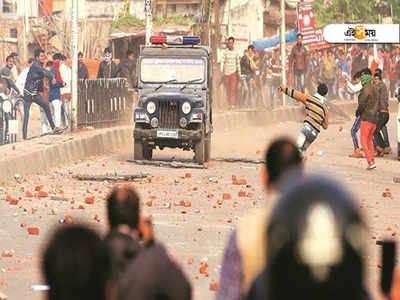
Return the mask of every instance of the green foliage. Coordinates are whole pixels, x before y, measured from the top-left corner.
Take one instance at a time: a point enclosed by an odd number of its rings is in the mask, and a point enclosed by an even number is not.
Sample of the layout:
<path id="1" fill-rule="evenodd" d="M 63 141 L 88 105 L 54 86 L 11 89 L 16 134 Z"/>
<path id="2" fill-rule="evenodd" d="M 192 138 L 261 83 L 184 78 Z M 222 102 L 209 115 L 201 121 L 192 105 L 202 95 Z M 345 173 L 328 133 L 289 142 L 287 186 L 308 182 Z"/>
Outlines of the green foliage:
<path id="1" fill-rule="evenodd" d="M 322 27 L 329 24 L 336 23 L 356 22 L 374 24 L 382 22 L 382 18 L 391 16 L 391 6 L 393 13 L 393 23 L 399 23 L 400 19 L 400 0 L 356 0 L 358 1 L 350 0 L 315 0 L 313 4 L 316 18 L 316 23 L 317 27 Z"/>
<path id="2" fill-rule="evenodd" d="M 143 26 L 145 25 L 145 21 L 138 18 L 129 14 L 122 16 L 118 19 L 111 22 L 111 27 L 117 29 L 124 26 L 133 27 L 138 27 Z"/>
<path id="3" fill-rule="evenodd" d="M 175 15 L 177 16 L 173 16 L 165 18 L 161 18 L 157 17 L 153 18 L 153 23 L 157 25 L 170 24 L 185 25 L 189 25 L 194 23 L 196 21 L 192 18 L 189 18 L 182 15 Z"/>

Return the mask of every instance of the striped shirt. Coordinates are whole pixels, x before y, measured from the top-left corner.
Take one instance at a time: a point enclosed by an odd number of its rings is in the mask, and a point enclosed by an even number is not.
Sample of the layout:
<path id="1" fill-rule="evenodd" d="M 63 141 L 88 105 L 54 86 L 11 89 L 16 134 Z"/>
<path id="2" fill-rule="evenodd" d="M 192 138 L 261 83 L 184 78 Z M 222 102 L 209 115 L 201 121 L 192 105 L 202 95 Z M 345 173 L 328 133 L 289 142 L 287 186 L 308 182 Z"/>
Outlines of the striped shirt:
<path id="1" fill-rule="evenodd" d="M 225 74 L 226 75 L 230 75 L 236 72 L 238 72 L 238 74 L 241 74 L 240 65 L 240 58 L 238 54 L 233 50 L 226 49 L 222 54 L 221 61 L 221 72 Z"/>
<path id="2" fill-rule="evenodd" d="M 328 107 L 324 102 L 324 98 L 318 94 L 314 96 L 310 96 L 297 91 L 297 90 L 285 87 L 284 90 L 285 94 L 297 100 L 302 102 L 305 106 L 306 112 L 306 117 L 303 123 L 307 123 L 320 133 L 320 126 L 326 129 L 328 125 Z"/>
<path id="3" fill-rule="evenodd" d="M 282 69 L 280 62 L 278 59 L 273 59 L 271 62 L 272 80 L 273 78 L 274 82 L 280 82 L 281 75 Z"/>

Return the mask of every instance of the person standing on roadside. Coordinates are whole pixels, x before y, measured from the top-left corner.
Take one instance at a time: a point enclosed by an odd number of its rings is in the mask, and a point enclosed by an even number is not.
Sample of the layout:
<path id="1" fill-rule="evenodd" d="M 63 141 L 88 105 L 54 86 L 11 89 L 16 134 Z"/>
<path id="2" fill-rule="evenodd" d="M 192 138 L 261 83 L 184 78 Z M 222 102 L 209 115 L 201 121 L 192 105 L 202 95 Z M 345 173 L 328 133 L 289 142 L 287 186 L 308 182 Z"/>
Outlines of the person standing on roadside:
<path id="1" fill-rule="evenodd" d="M 307 51 L 302 43 L 303 39 L 303 36 L 300 32 L 297 36 L 296 45 L 292 49 L 289 59 L 289 65 L 290 73 L 294 75 L 295 88 L 299 91 L 303 93 L 305 92 L 305 77 L 307 73 L 308 64 L 307 59 Z"/>
<path id="2" fill-rule="evenodd" d="M 238 53 L 234 49 L 234 44 L 235 40 L 233 36 L 228 38 L 227 49 L 222 53 L 221 60 L 221 71 L 224 82 L 225 88 L 228 96 L 230 109 L 234 109 L 236 104 L 236 98 L 237 76 L 241 74 L 240 63 L 240 58 Z"/>
<path id="3" fill-rule="evenodd" d="M 389 120 L 389 97 L 387 88 L 382 79 L 382 75 L 379 68 L 374 75 L 374 82 L 377 93 L 379 105 L 378 120 L 377 119 L 376 129 L 374 134 L 374 138 L 377 144 L 376 148 L 378 156 L 382 156 L 391 152 L 389 141 L 384 137 L 382 137 L 382 132 L 385 128 Z"/>
<path id="4" fill-rule="evenodd" d="M 54 83 L 56 83 L 56 81 L 52 74 L 43 68 L 43 65 L 46 59 L 45 52 L 41 49 L 36 49 L 34 53 L 35 61 L 32 65 L 28 73 L 26 82 L 24 90 L 24 115 L 23 134 L 23 138 L 27 140 L 28 134 L 28 126 L 31 103 L 35 103 L 44 109 L 44 111 L 52 129 L 54 134 L 60 134 L 63 132 L 60 128 L 56 128 L 51 113 L 50 109 L 49 104 L 45 102 L 40 94 L 44 90 L 44 86 L 43 79 L 46 77 Z"/>
<path id="5" fill-rule="evenodd" d="M 64 82 L 64 86 L 60 89 L 62 105 L 61 112 L 61 122 L 62 120 L 64 130 L 68 129 L 69 122 L 72 120 L 71 111 L 71 104 L 72 92 L 71 88 L 72 78 L 72 71 L 70 67 L 66 65 L 66 57 L 63 55 L 61 55 L 61 60 L 59 69 L 61 77 L 62 82 Z"/>
<path id="6" fill-rule="evenodd" d="M 376 166 L 374 158 L 374 153 L 373 136 L 375 132 L 378 118 L 379 107 L 379 103 L 377 95 L 376 89 L 371 79 L 371 72 L 368 68 L 361 77 L 361 82 L 363 86 L 360 94 L 358 98 L 358 107 L 356 111 L 356 116 L 360 116 L 361 120 L 361 144 L 363 148 L 368 165 L 366 170 L 371 170 L 376 169 Z"/>
<path id="7" fill-rule="evenodd" d="M 61 76 L 60 70 L 60 66 L 62 58 L 61 54 L 58 53 L 53 56 L 53 65 L 50 71 L 55 79 L 56 79 L 56 83 L 53 84 L 50 80 L 49 83 L 49 101 L 53 107 L 53 116 L 56 127 L 60 127 L 61 125 L 62 102 L 61 97 L 61 88 L 65 86 L 65 84 Z"/>
<path id="8" fill-rule="evenodd" d="M 100 64 L 98 72 L 97 78 L 114 78 L 116 77 L 117 67 L 112 58 L 112 53 L 111 49 L 108 47 L 104 49 L 104 59 Z"/>
<path id="9" fill-rule="evenodd" d="M 126 55 L 128 56 L 120 62 L 117 68 L 116 77 L 123 78 L 127 79 L 127 83 L 131 89 L 134 85 L 135 77 L 135 70 L 136 64 L 135 55 L 133 50 L 128 50 Z"/>
<path id="10" fill-rule="evenodd" d="M 89 77 L 88 69 L 83 60 L 83 54 L 84 53 L 80 52 L 78 54 L 78 79 L 88 79 Z"/>
<path id="11" fill-rule="evenodd" d="M 324 60 L 323 59 L 320 77 L 322 78 L 323 82 L 325 82 L 328 87 L 329 93 L 329 99 L 333 99 L 334 97 L 334 85 L 338 67 L 336 62 L 332 51 L 328 49 L 327 56 Z"/>

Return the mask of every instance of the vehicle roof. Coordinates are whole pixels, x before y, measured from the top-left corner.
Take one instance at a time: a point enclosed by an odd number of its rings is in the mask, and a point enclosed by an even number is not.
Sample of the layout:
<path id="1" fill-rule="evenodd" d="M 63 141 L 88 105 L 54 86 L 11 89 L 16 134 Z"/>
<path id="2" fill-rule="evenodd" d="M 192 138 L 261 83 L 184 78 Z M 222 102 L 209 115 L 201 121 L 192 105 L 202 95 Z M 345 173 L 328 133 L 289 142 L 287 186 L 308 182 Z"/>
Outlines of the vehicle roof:
<path id="1" fill-rule="evenodd" d="M 141 48 L 140 56 L 145 56 L 192 56 L 197 57 L 201 56 L 202 57 L 209 56 L 210 52 L 208 48 L 204 46 L 168 46 L 168 48 L 164 50 L 159 46 L 145 46 Z"/>

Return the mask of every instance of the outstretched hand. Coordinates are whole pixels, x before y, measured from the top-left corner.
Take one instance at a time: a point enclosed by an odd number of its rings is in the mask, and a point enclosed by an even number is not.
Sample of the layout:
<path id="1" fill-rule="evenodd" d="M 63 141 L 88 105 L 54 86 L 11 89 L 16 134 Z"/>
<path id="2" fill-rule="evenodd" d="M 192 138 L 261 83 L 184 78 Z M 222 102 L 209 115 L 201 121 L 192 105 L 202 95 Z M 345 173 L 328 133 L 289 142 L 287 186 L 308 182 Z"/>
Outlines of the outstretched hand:
<path id="1" fill-rule="evenodd" d="M 282 85 L 278 87 L 278 91 L 282 93 L 284 90 L 284 89 Z"/>

